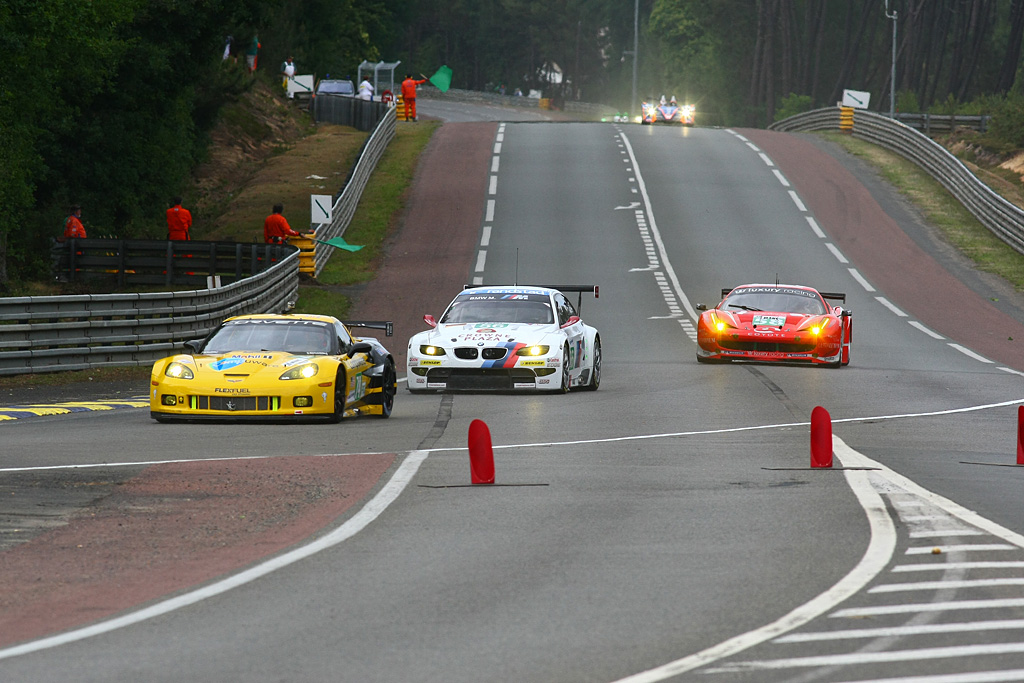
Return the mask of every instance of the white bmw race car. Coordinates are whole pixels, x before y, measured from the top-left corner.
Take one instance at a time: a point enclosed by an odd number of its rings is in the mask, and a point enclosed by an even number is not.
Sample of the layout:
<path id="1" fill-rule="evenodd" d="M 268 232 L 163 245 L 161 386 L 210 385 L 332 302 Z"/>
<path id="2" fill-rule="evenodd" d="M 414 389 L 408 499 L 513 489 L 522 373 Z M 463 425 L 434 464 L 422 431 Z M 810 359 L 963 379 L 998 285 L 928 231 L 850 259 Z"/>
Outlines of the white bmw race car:
<path id="1" fill-rule="evenodd" d="M 453 300 L 439 320 L 428 314 L 423 319 L 432 329 L 416 334 L 410 339 L 407 356 L 407 382 L 411 392 L 446 390 L 551 390 L 564 393 L 573 388 L 597 390 L 601 379 L 601 342 L 599 333 L 580 319 L 578 310 L 584 291 L 599 296 L 598 286 L 478 286 L 465 289 Z M 566 297 L 565 292 L 579 292 L 579 301 L 575 307 Z"/>

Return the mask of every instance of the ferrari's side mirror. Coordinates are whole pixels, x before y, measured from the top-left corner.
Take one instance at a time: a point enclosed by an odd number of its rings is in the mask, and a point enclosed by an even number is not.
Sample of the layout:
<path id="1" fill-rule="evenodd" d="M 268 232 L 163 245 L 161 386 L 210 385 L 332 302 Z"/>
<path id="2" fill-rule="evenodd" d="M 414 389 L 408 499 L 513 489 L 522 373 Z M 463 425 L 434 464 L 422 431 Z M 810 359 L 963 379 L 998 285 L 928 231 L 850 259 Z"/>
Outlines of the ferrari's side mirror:
<path id="1" fill-rule="evenodd" d="M 842 309 L 839 313 L 840 318 L 841 317 L 852 317 L 852 311 L 846 309 Z"/>
<path id="2" fill-rule="evenodd" d="M 424 322 L 431 328 L 436 328 L 437 323 L 434 317 L 430 314 L 426 314 L 423 318 Z"/>
<path id="3" fill-rule="evenodd" d="M 706 311 L 707 310 L 707 306 L 703 303 L 699 303 L 695 306 L 696 310 L 702 311 Z"/>

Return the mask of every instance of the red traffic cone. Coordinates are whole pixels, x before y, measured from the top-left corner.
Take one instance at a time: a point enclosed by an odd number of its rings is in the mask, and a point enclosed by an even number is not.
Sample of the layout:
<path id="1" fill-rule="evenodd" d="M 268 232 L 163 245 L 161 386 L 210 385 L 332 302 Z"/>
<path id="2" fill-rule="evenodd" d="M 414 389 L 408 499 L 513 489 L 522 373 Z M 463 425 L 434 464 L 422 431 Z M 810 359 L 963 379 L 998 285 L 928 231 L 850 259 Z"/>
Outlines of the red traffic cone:
<path id="1" fill-rule="evenodd" d="M 831 418 L 827 410 L 820 406 L 813 408 L 811 415 L 810 434 L 811 468 L 831 468 L 833 463 L 832 432 Z"/>
<path id="2" fill-rule="evenodd" d="M 1017 442 L 1017 465 L 1024 465 L 1024 405 L 1018 407 L 1018 419 Z"/>
<path id="3" fill-rule="evenodd" d="M 495 473 L 492 444 L 489 430 L 487 426 L 482 420 L 474 419 L 469 426 L 468 439 L 472 484 L 493 484 L 495 480 Z"/>

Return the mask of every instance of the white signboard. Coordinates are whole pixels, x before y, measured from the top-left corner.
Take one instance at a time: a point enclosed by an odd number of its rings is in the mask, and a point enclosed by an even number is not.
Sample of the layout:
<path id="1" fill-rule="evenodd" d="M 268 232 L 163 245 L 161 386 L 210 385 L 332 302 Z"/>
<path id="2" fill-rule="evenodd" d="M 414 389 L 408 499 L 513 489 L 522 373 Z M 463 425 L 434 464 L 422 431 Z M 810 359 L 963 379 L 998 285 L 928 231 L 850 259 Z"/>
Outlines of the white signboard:
<path id="1" fill-rule="evenodd" d="M 870 98 L 870 93 L 868 92 L 844 89 L 841 106 L 863 109 L 868 109 Z"/>
<path id="2" fill-rule="evenodd" d="M 333 200 L 333 195 L 311 195 L 311 224 L 328 224 L 332 222 Z"/>
<path id="3" fill-rule="evenodd" d="M 287 98 L 293 98 L 297 92 L 301 96 L 311 96 L 313 91 L 314 83 L 314 76 L 310 74 L 308 75 L 298 75 L 288 78 L 287 85 Z"/>

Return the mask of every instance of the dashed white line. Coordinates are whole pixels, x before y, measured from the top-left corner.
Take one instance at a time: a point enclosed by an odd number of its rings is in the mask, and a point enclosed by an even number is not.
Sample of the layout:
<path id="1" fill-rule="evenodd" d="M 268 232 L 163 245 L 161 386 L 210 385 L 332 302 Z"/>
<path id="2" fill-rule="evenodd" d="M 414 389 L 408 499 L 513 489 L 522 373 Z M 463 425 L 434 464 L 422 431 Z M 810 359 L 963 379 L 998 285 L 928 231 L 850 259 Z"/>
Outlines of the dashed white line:
<path id="1" fill-rule="evenodd" d="M 788 192 L 792 200 L 797 207 L 800 212 L 805 212 L 807 211 L 806 207 L 800 199 L 796 192 L 790 189 Z"/>
<path id="2" fill-rule="evenodd" d="M 830 242 L 826 242 L 826 246 L 839 262 L 847 265 L 848 261 L 845 257 L 835 245 Z"/>
<path id="3" fill-rule="evenodd" d="M 948 345 L 963 354 L 975 360 L 989 364 L 994 362 L 956 343 L 949 343 Z"/>
<path id="4" fill-rule="evenodd" d="M 501 142 L 496 142 L 493 149 L 494 154 L 500 154 L 501 150 L 502 144 Z"/>
<path id="5" fill-rule="evenodd" d="M 491 237 L 492 226 L 483 226 L 482 233 L 480 244 L 481 247 L 485 247 L 489 246 L 490 237 Z"/>
<path id="6" fill-rule="evenodd" d="M 807 216 L 806 219 L 812 229 L 817 236 L 822 239 L 826 239 L 826 236 L 813 217 Z"/>
<path id="7" fill-rule="evenodd" d="M 499 167 L 500 157 L 496 155 L 492 157 L 491 173 L 498 173 Z"/>
<path id="8" fill-rule="evenodd" d="M 848 270 L 853 278 L 861 285 L 864 290 L 868 292 L 872 292 L 876 291 L 874 287 L 862 276 L 856 268 L 849 268 Z"/>
<path id="9" fill-rule="evenodd" d="M 482 272 L 485 270 L 486 250 L 481 249 L 478 253 L 475 268 L 474 267 L 475 272 Z"/>
<path id="10" fill-rule="evenodd" d="M 920 322 L 911 320 L 907 323 L 933 338 L 940 340 L 945 338 L 943 336 L 933 331 L 921 323 Z"/>
<path id="11" fill-rule="evenodd" d="M 760 157 L 766 165 L 770 167 L 774 167 L 775 165 L 771 159 L 763 152 L 759 152 Z"/>
<path id="12" fill-rule="evenodd" d="M 485 216 L 485 222 L 490 223 L 494 221 L 495 201 L 496 200 L 490 199 L 487 202 Z"/>
<path id="13" fill-rule="evenodd" d="M 488 194 L 491 195 L 495 195 L 497 188 L 497 175 L 490 175 Z"/>
<path id="14" fill-rule="evenodd" d="M 784 176 L 778 169 L 773 169 L 773 173 L 780 182 L 784 187 L 789 187 L 791 186 L 788 180 Z"/>
<path id="15" fill-rule="evenodd" d="M 874 298 L 896 315 L 900 317 L 907 317 L 907 314 L 883 297 L 879 296 Z"/>

